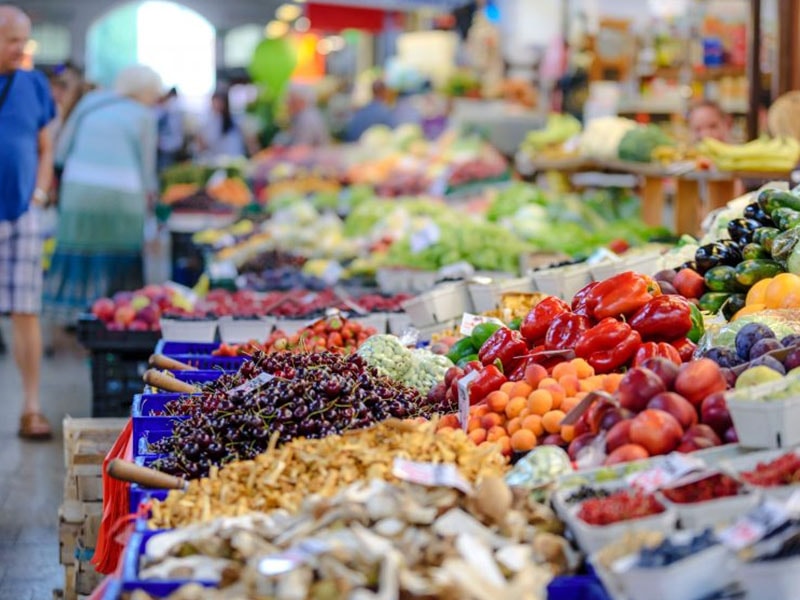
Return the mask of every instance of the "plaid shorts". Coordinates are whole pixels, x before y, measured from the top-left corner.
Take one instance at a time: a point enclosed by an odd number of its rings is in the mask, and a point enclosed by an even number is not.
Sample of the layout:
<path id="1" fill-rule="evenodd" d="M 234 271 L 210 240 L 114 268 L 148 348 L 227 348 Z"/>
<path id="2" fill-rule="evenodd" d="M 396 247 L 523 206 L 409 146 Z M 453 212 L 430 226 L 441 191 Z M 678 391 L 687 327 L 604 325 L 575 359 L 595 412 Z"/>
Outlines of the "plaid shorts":
<path id="1" fill-rule="evenodd" d="M 15 221 L 0 221 L 0 314 L 37 314 L 41 313 L 43 276 L 42 267 L 42 240 L 37 209 L 31 208 Z"/>

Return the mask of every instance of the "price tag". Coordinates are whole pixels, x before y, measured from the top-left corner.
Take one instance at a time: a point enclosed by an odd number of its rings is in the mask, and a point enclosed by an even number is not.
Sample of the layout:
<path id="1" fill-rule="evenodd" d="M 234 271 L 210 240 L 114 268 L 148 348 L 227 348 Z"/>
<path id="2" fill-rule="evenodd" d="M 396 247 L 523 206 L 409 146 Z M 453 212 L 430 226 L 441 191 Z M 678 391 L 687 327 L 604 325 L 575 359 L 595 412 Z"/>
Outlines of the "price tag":
<path id="1" fill-rule="evenodd" d="M 471 335 L 474 328 L 483 323 L 495 323 L 502 326 L 505 326 L 501 320 L 491 317 L 486 317 L 469 313 L 464 313 L 462 319 L 460 329 L 460 333 L 465 336 Z"/>
<path id="2" fill-rule="evenodd" d="M 440 228 L 435 223 L 431 222 L 426 225 L 426 226 L 412 234 L 410 237 L 410 245 L 411 251 L 415 254 L 421 252 L 439 241 L 441 234 Z"/>
<path id="3" fill-rule="evenodd" d="M 678 480 L 692 472 L 705 469 L 706 465 L 702 459 L 681 453 L 672 453 L 666 457 L 654 467 L 645 471 L 631 475 L 627 480 L 629 484 L 636 486 L 647 493 L 651 493 Z"/>
<path id="4" fill-rule="evenodd" d="M 790 520 L 790 513 L 786 506 L 771 500 L 765 500 L 761 504 L 741 518 L 733 525 L 719 533 L 719 537 L 722 543 L 732 550 L 737 551 L 754 544 L 762 539 L 768 534 Z"/>
<path id="5" fill-rule="evenodd" d="M 466 433 L 469 419 L 470 399 L 470 388 L 472 383 L 479 375 L 479 371 L 472 371 L 472 372 L 459 379 L 457 383 L 458 395 L 459 418 L 461 423 L 462 428 Z"/>
<path id="6" fill-rule="evenodd" d="M 462 476 L 454 464 L 450 463 L 430 463 L 410 461 L 402 458 L 395 458 L 393 466 L 393 475 L 399 479 L 426 486 L 443 487 L 449 487 L 460 490 L 466 494 L 471 493 L 472 489 L 470 485 Z"/>
<path id="7" fill-rule="evenodd" d="M 266 373 L 262 373 L 243 384 L 232 389 L 227 392 L 230 395 L 240 392 L 246 395 L 251 394 L 262 387 L 275 378 L 273 375 Z"/>

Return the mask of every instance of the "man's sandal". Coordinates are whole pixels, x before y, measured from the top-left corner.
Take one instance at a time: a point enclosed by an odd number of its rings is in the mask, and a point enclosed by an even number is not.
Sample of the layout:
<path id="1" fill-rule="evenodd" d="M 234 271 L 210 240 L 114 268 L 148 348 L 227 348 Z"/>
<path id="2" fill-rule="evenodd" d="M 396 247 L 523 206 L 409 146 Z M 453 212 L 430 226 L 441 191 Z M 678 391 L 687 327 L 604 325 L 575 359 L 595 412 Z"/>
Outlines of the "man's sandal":
<path id="1" fill-rule="evenodd" d="M 47 419 L 40 413 L 24 413 L 20 420 L 20 427 L 17 435 L 21 438 L 31 440 L 47 440 L 51 439 L 53 434 L 51 427 Z"/>

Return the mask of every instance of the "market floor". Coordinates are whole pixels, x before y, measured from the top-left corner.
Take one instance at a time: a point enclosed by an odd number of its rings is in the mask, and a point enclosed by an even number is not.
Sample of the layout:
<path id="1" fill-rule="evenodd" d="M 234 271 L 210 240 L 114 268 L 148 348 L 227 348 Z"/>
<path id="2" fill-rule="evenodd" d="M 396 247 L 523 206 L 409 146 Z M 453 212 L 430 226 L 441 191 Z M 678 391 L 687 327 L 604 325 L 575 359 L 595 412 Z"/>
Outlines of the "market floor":
<path id="1" fill-rule="evenodd" d="M 57 512 L 62 500 L 65 473 L 61 424 L 63 417 L 68 414 L 74 417 L 88 417 L 90 413 L 91 395 L 89 368 L 84 353 L 73 339 L 59 337 L 55 356 L 44 360 L 42 371 L 42 395 L 45 414 L 54 426 L 57 434 L 52 441 L 43 443 L 23 442 L 16 436 L 21 395 L 21 386 L 10 352 L 0 356 L 0 393 L 3 399 L 3 417 L 0 421 L 0 557 L 0 600 L 51 600 L 53 590 L 64 586 L 64 569 L 59 563 Z M 7 321 L 0 321 L 0 329 L 6 342 L 10 344 L 10 329 Z"/>

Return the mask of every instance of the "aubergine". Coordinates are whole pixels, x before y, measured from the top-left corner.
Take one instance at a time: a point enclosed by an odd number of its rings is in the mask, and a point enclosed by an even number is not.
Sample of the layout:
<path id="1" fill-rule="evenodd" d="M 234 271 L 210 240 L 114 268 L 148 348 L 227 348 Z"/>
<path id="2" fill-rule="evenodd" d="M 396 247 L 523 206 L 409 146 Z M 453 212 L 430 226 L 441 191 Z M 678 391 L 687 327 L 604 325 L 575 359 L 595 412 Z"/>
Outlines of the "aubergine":
<path id="1" fill-rule="evenodd" d="M 755 219 L 741 218 L 730 220 L 727 226 L 727 230 L 732 240 L 742 245 L 750 244 L 753 240 L 754 232 L 763 225 Z"/>
<path id="2" fill-rule="evenodd" d="M 730 295 L 726 301 L 722 304 L 721 309 L 722 314 L 725 319 L 730 321 L 736 313 L 738 313 L 746 304 L 746 295 L 742 293 L 735 293 Z"/>
<path id="3" fill-rule="evenodd" d="M 725 247 L 726 251 L 723 256 L 723 264 L 734 266 L 742 261 L 741 245 L 733 240 L 721 240 L 718 242 Z"/>
<path id="4" fill-rule="evenodd" d="M 695 253 L 695 261 L 697 265 L 697 272 L 703 275 L 710 269 L 719 265 L 723 264 L 723 256 L 728 250 L 720 243 L 715 242 L 699 247 Z"/>
<path id="5" fill-rule="evenodd" d="M 760 223 L 764 226 L 774 227 L 774 222 L 770 216 L 765 212 L 757 202 L 753 202 L 745 207 L 743 215 L 744 218 L 754 220 Z"/>
<path id="6" fill-rule="evenodd" d="M 696 261 L 686 261 L 678 267 L 678 271 L 685 269 L 689 269 L 696 272 L 700 273 L 698 266 Z"/>

